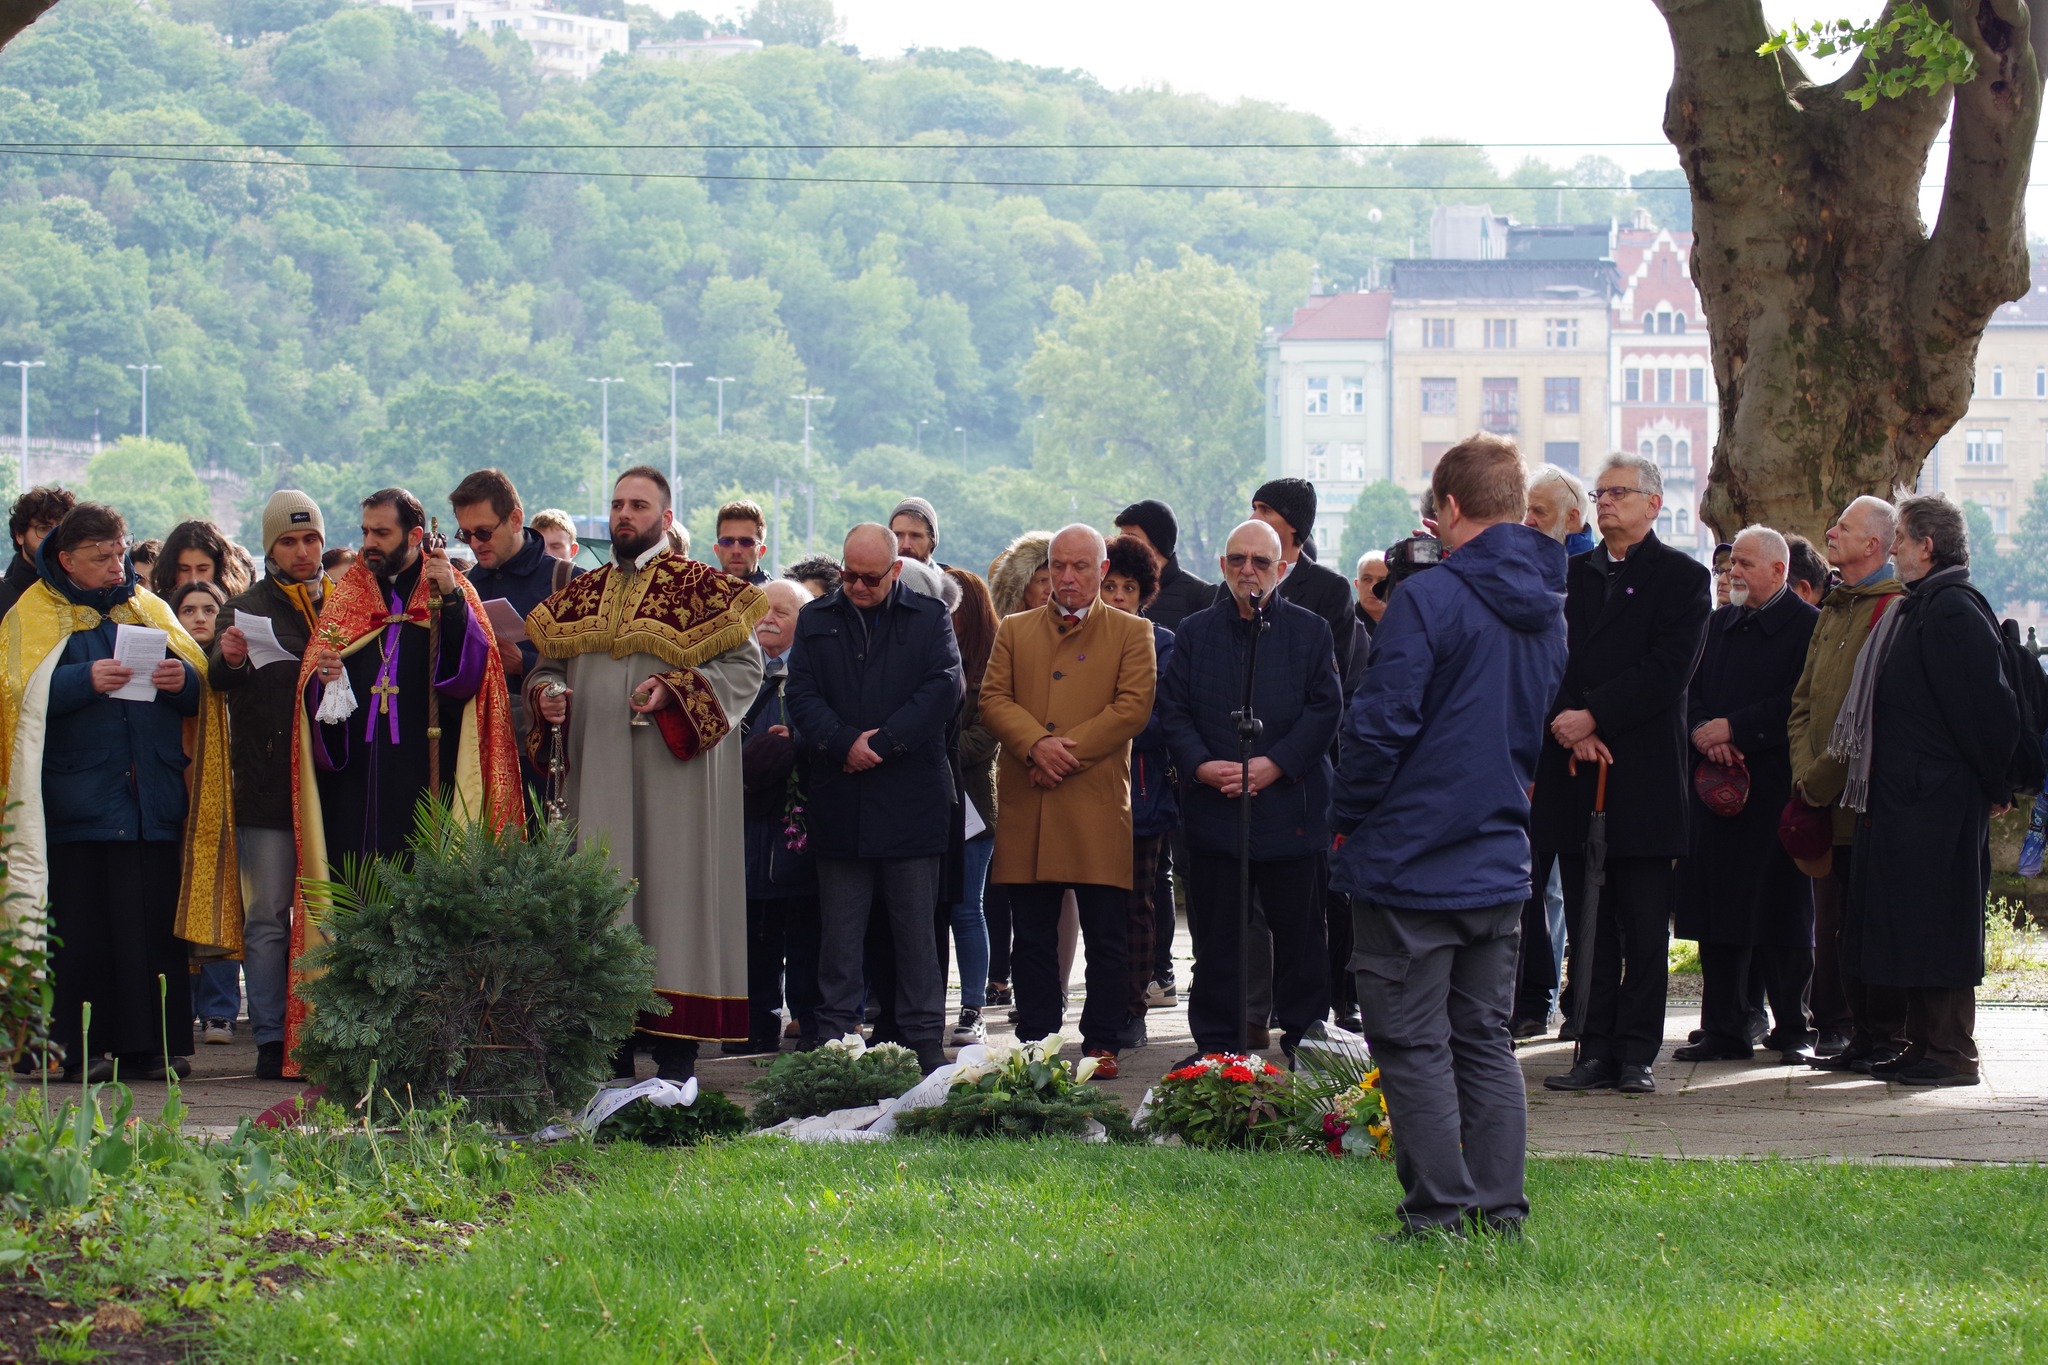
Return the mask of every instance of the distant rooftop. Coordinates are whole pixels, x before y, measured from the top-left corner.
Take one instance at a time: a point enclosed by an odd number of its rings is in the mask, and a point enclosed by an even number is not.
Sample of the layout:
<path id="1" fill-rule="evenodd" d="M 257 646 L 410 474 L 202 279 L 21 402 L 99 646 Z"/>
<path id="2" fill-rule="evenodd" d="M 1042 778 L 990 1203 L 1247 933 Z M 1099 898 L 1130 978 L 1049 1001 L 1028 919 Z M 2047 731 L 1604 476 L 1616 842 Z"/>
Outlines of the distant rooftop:
<path id="1" fill-rule="evenodd" d="M 1546 225 L 1514 225 L 1509 228 L 1507 238 L 1507 258 L 1511 260 L 1530 259 L 1557 260 L 1601 260 L 1611 258 L 1614 233 L 1613 225 L 1608 223 Z"/>
<path id="2" fill-rule="evenodd" d="M 1391 291 L 1381 290 L 1365 293 L 1346 293 L 1313 297 L 1302 307 L 1295 310 L 1293 323 L 1276 338 L 1282 341 L 1349 340 L 1378 340 L 1387 337 L 1392 297 Z"/>
<path id="3" fill-rule="evenodd" d="M 1449 259 L 1400 260 L 1392 263 L 1392 294 L 1403 298 L 1560 300 L 1592 296 L 1603 300 L 1620 287 L 1619 274 L 1611 260 L 1521 258 L 1500 260 Z"/>

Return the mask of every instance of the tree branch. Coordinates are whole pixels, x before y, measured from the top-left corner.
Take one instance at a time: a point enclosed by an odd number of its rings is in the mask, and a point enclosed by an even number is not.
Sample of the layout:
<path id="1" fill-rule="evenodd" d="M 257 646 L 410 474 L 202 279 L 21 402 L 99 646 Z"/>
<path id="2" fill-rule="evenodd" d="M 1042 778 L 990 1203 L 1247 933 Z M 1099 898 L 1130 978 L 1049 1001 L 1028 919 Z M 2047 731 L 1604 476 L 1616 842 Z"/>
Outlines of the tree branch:
<path id="1" fill-rule="evenodd" d="M 2000 302 L 2023 296 L 2030 283 L 2023 208 L 2043 90 L 2036 54 L 2048 40 L 2048 2 L 2034 12 L 2021 0 L 1945 0 L 1954 31 L 1974 51 L 1980 68 L 1975 79 L 1954 89 L 1954 111 L 1941 207 L 1928 250 L 1915 274 L 1912 301 L 1921 336 L 1938 348 L 1975 336 Z"/>
<path id="2" fill-rule="evenodd" d="M 1797 64 L 1781 54 L 1778 62 L 1759 58 L 1756 50 L 1771 36 L 1759 0 L 1655 0 L 1671 33 L 1675 56 L 1674 75 L 1664 119 L 1665 133 L 1679 152 L 1696 198 L 1733 204 L 1774 192 L 1779 180 L 1774 162 L 1801 113 L 1787 94 L 1787 83 L 1799 73 Z"/>
<path id="3" fill-rule="evenodd" d="M 0 0 L 0 48 L 4 48 L 13 39 L 55 5 L 58 0 Z"/>

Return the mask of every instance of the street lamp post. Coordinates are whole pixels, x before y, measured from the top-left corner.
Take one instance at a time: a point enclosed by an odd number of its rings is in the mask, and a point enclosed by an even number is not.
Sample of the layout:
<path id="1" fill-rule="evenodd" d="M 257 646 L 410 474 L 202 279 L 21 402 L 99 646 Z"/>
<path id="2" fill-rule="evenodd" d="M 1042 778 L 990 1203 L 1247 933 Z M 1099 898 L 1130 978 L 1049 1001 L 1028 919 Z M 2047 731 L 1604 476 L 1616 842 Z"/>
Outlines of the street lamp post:
<path id="1" fill-rule="evenodd" d="M 955 426 L 952 431 L 960 437 L 960 454 L 963 472 L 965 472 L 967 465 L 966 443 L 964 426 Z"/>
<path id="2" fill-rule="evenodd" d="M 138 371 L 140 375 L 141 387 L 140 434 L 145 440 L 148 436 L 148 371 L 164 368 L 159 364 L 128 364 L 124 368 Z"/>
<path id="3" fill-rule="evenodd" d="M 608 490 L 610 482 L 609 473 L 608 398 L 610 383 L 623 382 L 621 377 L 587 378 L 587 382 L 598 383 L 601 387 L 601 471 L 600 488 L 596 492 L 596 497 L 602 497 Z"/>
<path id="4" fill-rule="evenodd" d="M 672 493 L 677 481 L 677 443 L 676 382 L 678 369 L 693 367 L 692 362 L 654 362 L 659 367 L 669 368 L 670 374 L 670 450 L 669 477 Z"/>
<path id="5" fill-rule="evenodd" d="M 723 430 L 723 393 L 724 385 L 733 382 L 735 378 L 729 377 L 707 377 L 706 382 L 712 383 L 717 386 L 717 433 L 722 436 Z"/>
<path id="6" fill-rule="evenodd" d="M 6 366 L 17 367 L 20 372 L 20 436 L 21 444 L 19 477 L 20 481 L 19 492 L 26 492 L 30 485 L 28 459 L 29 437 L 28 381 L 29 369 L 44 366 L 46 361 L 17 361 L 0 362 Z"/>
<path id="7" fill-rule="evenodd" d="M 921 454 L 922 436 L 922 428 L 926 425 L 930 424 L 931 419 L 919 419 L 915 427 L 916 447 L 916 451 Z"/>
<path id="8" fill-rule="evenodd" d="M 260 483 L 266 473 L 266 462 L 263 452 L 267 450 L 281 450 L 281 442 L 258 442 L 245 440 L 243 443 L 257 452 L 258 464 L 257 478 Z"/>
<path id="9" fill-rule="evenodd" d="M 798 401 L 804 403 L 804 466 L 807 471 L 810 467 L 812 426 L 811 417 L 811 404 L 816 401 L 829 401 L 828 396 L 807 393 L 791 396 L 791 401 Z M 808 537 L 805 551 L 809 551 Z"/>

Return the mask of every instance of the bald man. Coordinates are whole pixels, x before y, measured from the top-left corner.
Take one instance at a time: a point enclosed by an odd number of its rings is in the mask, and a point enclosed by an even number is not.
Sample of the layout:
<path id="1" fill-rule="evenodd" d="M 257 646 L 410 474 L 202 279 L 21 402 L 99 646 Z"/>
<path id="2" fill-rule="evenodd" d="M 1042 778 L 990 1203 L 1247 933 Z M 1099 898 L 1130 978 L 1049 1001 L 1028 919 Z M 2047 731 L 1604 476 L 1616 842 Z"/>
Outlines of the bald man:
<path id="1" fill-rule="evenodd" d="M 1030 1042 L 1059 1030 L 1062 1014 L 1057 967 L 1057 928 L 1063 891 L 1076 895 L 1086 953 L 1086 998 L 1081 1017 L 1083 1052 L 1098 1059 L 1098 1076 L 1116 1077 L 1116 1051 L 1128 1020 L 1127 901 L 1132 879 L 1131 741 L 1144 731 L 1152 713 L 1156 675 L 1152 626 L 1141 617 L 1107 608 L 1098 600 L 1108 555 L 1101 533 L 1083 524 L 1058 531 L 1049 547 L 1051 598 L 1045 607 L 1002 618 L 980 692 L 980 720 L 999 741 L 996 843 L 990 881 L 1009 886 L 1014 938 L 1012 957 L 1019 1037 Z"/>
<path id="2" fill-rule="evenodd" d="M 879 895 L 893 931 L 897 1030 L 901 1041 L 915 1050 L 927 1074 L 942 1063 L 944 980 L 933 946 L 932 909 L 939 901 L 941 861 L 958 818 L 949 758 L 949 728 L 963 695 L 961 662 L 949 615 L 940 600 L 909 591 L 898 582 L 897 540 L 887 527 L 867 522 L 852 529 L 844 542 L 841 586 L 800 610 L 786 699 L 799 754 L 810 764 L 805 815 L 809 850 L 816 859 L 821 921 L 819 1034 L 832 1038 L 857 1031 L 863 1020 L 864 946 L 870 914 Z"/>

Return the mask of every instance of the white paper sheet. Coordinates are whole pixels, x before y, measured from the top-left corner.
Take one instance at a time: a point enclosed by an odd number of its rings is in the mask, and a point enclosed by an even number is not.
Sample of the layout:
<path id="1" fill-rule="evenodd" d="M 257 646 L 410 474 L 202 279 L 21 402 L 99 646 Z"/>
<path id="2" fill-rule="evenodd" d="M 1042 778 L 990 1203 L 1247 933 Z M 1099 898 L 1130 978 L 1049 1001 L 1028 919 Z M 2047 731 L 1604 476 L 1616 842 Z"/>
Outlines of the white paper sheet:
<path id="1" fill-rule="evenodd" d="M 152 672 L 166 657 L 168 633 L 165 629 L 122 623 L 118 623 L 113 658 L 131 670 L 130 680 L 120 688 L 108 695 L 115 699 L 138 701 L 153 701 L 158 690 L 151 681 Z"/>
<path id="2" fill-rule="evenodd" d="M 237 613 L 234 625 L 242 631 L 247 641 L 249 662 L 252 667 L 261 668 L 273 663 L 289 661 L 296 663 L 299 657 L 283 647 L 276 637 L 273 624 L 269 618 L 259 615 Z"/>
<path id="3" fill-rule="evenodd" d="M 988 828 L 971 798 L 964 801 L 965 809 L 964 840 L 972 840 Z"/>
<path id="4" fill-rule="evenodd" d="M 489 599 L 482 604 L 495 636 L 500 641 L 518 645 L 527 641 L 523 617 L 506 598 Z"/>

